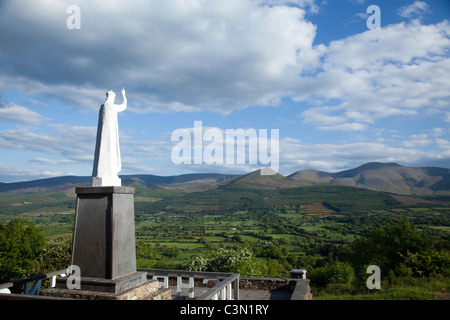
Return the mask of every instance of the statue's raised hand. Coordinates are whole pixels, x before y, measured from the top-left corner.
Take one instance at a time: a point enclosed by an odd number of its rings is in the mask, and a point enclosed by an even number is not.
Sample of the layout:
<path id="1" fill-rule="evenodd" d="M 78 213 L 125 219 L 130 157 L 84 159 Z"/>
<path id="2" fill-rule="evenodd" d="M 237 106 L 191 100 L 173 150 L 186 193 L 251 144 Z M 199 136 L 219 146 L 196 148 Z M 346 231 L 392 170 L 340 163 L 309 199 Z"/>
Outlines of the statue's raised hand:
<path id="1" fill-rule="evenodd" d="M 121 92 L 123 97 L 124 95 L 125 97 L 126 92 L 124 88 L 122 88 Z"/>

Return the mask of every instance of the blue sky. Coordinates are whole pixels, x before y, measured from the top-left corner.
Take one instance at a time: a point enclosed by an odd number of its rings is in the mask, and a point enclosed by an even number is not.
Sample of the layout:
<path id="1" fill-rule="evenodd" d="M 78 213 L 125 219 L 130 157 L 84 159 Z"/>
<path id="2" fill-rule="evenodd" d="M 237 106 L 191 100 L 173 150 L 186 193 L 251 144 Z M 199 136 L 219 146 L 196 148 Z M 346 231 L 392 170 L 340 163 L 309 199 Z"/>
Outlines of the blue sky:
<path id="1" fill-rule="evenodd" d="M 261 164 L 173 164 L 170 153 L 177 143 L 170 139 L 176 129 L 192 130 L 195 121 L 202 121 L 203 128 L 232 129 L 279 129 L 279 173 L 287 175 L 301 169 L 315 169 L 332 172 L 348 169 L 373 161 L 398 163 L 409 166 L 436 166 L 450 168 L 450 33 L 450 5 L 448 1 L 352 0 L 161 0 L 109 1 L 106 7 L 103 1 L 3 0 L 0 4 L 0 182 L 12 182 L 66 175 L 91 175 L 99 106 L 104 102 L 106 91 L 114 90 L 120 103 L 120 89 L 125 86 L 129 109 L 119 114 L 122 174 L 154 174 L 164 176 L 197 172 L 243 173 L 258 169 Z M 380 7 L 381 28 L 369 30 L 365 21 L 373 14 L 365 12 L 371 4 Z M 72 4 L 81 10 L 78 17 L 67 11 Z M 72 22 L 79 21 L 80 29 L 67 27 Z"/>

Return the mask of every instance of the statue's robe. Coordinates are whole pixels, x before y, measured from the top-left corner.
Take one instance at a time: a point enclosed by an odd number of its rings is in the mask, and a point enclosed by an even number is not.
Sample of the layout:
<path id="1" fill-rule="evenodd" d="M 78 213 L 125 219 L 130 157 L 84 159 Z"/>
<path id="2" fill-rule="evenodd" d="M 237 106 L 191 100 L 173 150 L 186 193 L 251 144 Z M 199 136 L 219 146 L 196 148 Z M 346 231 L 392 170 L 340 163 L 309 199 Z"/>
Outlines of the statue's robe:
<path id="1" fill-rule="evenodd" d="M 100 107 L 96 143 L 94 158 L 94 163 L 92 176 L 93 178 L 92 186 L 121 186 L 121 181 L 118 176 L 121 169 L 121 160 L 119 142 L 119 138 L 117 113 L 126 110 L 126 104 L 118 105 L 107 101 Z"/>

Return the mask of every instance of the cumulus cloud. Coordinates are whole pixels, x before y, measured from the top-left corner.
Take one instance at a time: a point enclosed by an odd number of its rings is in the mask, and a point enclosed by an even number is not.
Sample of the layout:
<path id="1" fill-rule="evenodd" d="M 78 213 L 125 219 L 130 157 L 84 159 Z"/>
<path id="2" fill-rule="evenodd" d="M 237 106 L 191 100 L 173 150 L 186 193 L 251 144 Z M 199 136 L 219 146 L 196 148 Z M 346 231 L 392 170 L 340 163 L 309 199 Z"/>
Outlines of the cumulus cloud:
<path id="1" fill-rule="evenodd" d="M 428 134 L 415 134 L 402 141 L 404 142 L 403 143 L 403 145 L 410 148 L 413 147 L 421 147 L 429 145 L 433 141 L 429 136 Z"/>
<path id="2" fill-rule="evenodd" d="M 49 124 L 50 132 L 42 133 L 38 127 L 30 126 L 24 126 L 0 131 L 0 150 L 9 156 L 3 158 L 0 167 L 0 175 L 3 182 L 9 182 L 29 180 L 66 175 L 74 175 L 87 176 L 91 174 L 96 131 L 96 127 L 87 127 L 73 126 L 65 124 Z M 16 158 L 18 153 L 22 155 L 20 158 Z"/>
<path id="3" fill-rule="evenodd" d="M 450 154 L 449 141 L 438 137 L 442 132 L 437 128 L 429 133 L 416 134 L 406 137 L 393 136 L 385 141 L 376 142 L 372 141 L 344 142 L 339 144 L 333 143 L 318 143 L 304 142 L 294 137 L 280 137 L 278 158 L 279 162 L 279 173 L 288 175 L 300 169 L 315 169 L 330 172 L 335 172 L 353 168 L 368 162 L 396 162 L 400 164 L 413 166 L 425 163 L 431 163 L 445 167 L 450 160 Z M 260 164 L 253 165 L 249 163 L 248 153 L 246 155 L 245 164 L 206 164 L 174 165 L 170 159 L 171 149 L 179 142 L 163 143 L 169 139 L 165 137 L 161 139 L 137 144 L 132 149 L 128 145 L 129 150 L 135 149 L 134 153 L 128 156 L 136 162 L 137 169 L 140 164 L 142 170 L 146 161 L 135 161 L 137 159 L 148 159 L 157 154 L 157 158 L 149 163 L 157 163 L 162 167 L 168 169 L 172 172 L 204 172 L 235 173 L 247 173 L 260 168 Z M 442 149 L 437 151 L 423 150 L 422 147 L 435 144 Z M 258 143 L 258 140 L 249 140 L 246 146 L 247 153 L 250 143 Z M 210 142 L 204 141 L 202 147 L 203 152 Z M 398 146 L 391 145 L 391 140 L 400 141 Z M 224 128 L 213 128 L 219 132 L 226 133 Z M 193 136 L 193 128 L 186 128 Z M 148 172 L 154 172 L 155 168 L 147 168 Z M 209 129 L 204 126 L 204 130 Z"/>
<path id="4" fill-rule="evenodd" d="M 0 91 L 17 90 L 32 100 L 47 101 L 41 97 L 55 98 L 62 106 L 97 111 L 100 97 L 109 89 L 118 90 L 125 85 L 129 98 L 129 111 L 141 113 L 175 111 L 211 111 L 225 114 L 251 106 L 279 106 L 284 97 L 289 97 L 301 107 L 297 112 L 303 121 L 321 130 L 355 132 L 367 130 L 387 117 L 417 117 L 427 114 L 440 115 L 445 122 L 450 122 L 449 102 L 450 98 L 450 22 L 425 25 L 417 18 L 429 9 L 425 2 L 417 1 L 403 8 L 397 13 L 413 21 L 384 26 L 380 29 L 367 31 L 332 42 L 328 45 L 313 45 L 317 27 L 306 18 L 306 13 L 316 13 L 319 9 L 315 0 L 163 0 L 112 0 L 107 3 L 99 0 L 80 0 L 75 2 L 81 9 L 81 30 L 69 30 L 66 25 L 68 2 L 57 0 L 38 1 L 26 0 L 16 1 L 0 0 L 0 68 Z M 350 168 L 368 161 L 392 161 L 408 164 L 418 163 L 422 159 L 438 162 L 450 159 L 447 138 L 441 130 L 407 136 L 395 147 L 383 142 L 330 144 L 313 144 L 286 137 L 280 141 L 280 172 L 288 174 L 302 166 L 331 171 Z M 32 152 L 30 163 L 39 166 L 64 166 L 74 161 L 87 166 L 89 175 L 95 140 L 95 128 L 50 123 L 50 132 L 28 127 L 0 131 L 0 149 Z M 174 169 L 170 161 L 170 134 L 158 140 L 136 141 L 122 135 L 124 172 L 163 172 L 145 163 L 157 163 L 162 167 Z M 7 102 L 0 102 L 0 119 L 28 125 L 39 125 L 46 121 L 40 114 L 28 108 Z M 433 144 L 442 149 L 434 152 L 424 152 L 419 149 Z M 189 166 L 189 170 L 210 171 L 215 168 Z M 222 170 L 233 170 L 238 168 L 222 166 Z M 362 0 L 350 0 L 359 4 L 366 3 Z"/>
<path id="5" fill-rule="evenodd" d="M 72 126 L 61 124 L 52 125 L 53 129 L 51 133 L 41 133 L 32 128 L 22 127 L 0 131 L 0 148 L 7 150 L 18 150 L 34 152 L 45 153 L 71 160 L 80 161 L 92 161 L 95 143 L 96 127 L 86 127 Z"/>
<path id="6" fill-rule="evenodd" d="M 16 151 L 29 155 L 29 159 L 24 162 L 4 158 L 2 162 L 11 164 L 9 166 L 5 165 L 0 170 L 1 182 L 17 181 L 24 177 L 28 180 L 58 175 L 69 175 L 73 174 L 88 176 L 92 173 L 92 165 L 97 129 L 93 127 L 74 126 L 65 124 L 49 124 L 51 131 L 47 133 L 40 132 L 38 127 L 22 127 L 0 131 L 0 149 L 11 154 Z M 134 140 L 124 133 L 120 132 L 121 147 L 123 168 L 122 174 L 149 173 L 161 175 L 161 167 L 170 168 L 174 167 L 170 162 L 171 144 L 166 142 L 170 140 L 170 135 L 160 137 L 156 140 Z"/>
<path id="7" fill-rule="evenodd" d="M 314 76 L 299 80 L 309 90 L 302 90 L 292 97 L 299 101 L 309 101 L 317 105 L 302 112 L 301 116 L 308 122 L 316 124 L 320 127 L 336 129 L 340 127 L 356 130 L 366 129 L 366 123 L 372 123 L 379 119 L 394 116 L 415 116 L 421 113 L 424 108 L 428 111 L 441 112 L 448 107 L 450 80 L 447 75 L 450 71 L 450 60 L 448 53 L 450 46 L 450 23 L 444 22 L 434 25 L 422 25 L 417 21 L 408 24 L 404 23 L 389 26 L 376 30 L 371 30 L 331 43 L 324 52 L 322 70 Z M 336 121 L 330 124 L 330 120 Z"/>
<path id="8" fill-rule="evenodd" d="M 398 15 L 404 18 L 412 19 L 413 18 L 419 18 L 424 14 L 429 12 L 429 6 L 426 2 L 422 1 L 414 1 L 412 4 L 401 7 L 398 11 Z"/>
<path id="9" fill-rule="evenodd" d="M 449 151 L 450 151 L 450 140 L 442 139 L 438 138 L 437 137 L 436 142 L 440 148 L 445 149 Z"/>
<path id="10" fill-rule="evenodd" d="M 3 90 L 16 86 L 37 94 L 55 95 L 59 98 L 75 102 L 82 107 L 89 108 L 96 104 L 92 98 L 99 88 L 103 90 L 126 86 L 135 98 L 134 104 L 139 111 L 192 111 L 208 109 L 224 113 L 251 105 L 274 105 L 285 93 L 285 86 L 307 68 L 317 63 L 318 55 L 312 45 L 315 35 L 315 26 L 306 20 L 304 7 L 312 8 L 314 2 L 309 0 L 285 1 L 291 5 L 266 5 L 263 1 L 229 0 L 199 1 L 195 0 L 135 1 L 108 1 L 108 6 L 101 1 L 78 1 L 81 13 L 81 30 L 70 30 L 66 27 L 67 5 L 64 1 L 51 0 L 43 2 L 25 1 L 2 1 L 0 21 L 3 62 L 6 71 L 0 84 Z"/>
<path id="11" fill-rule="evenodd" d="M 2 182 L 6 183 L 10 182 L 27 181 L 66 175 L 73 175 L 73 173 L 58 169 L 42 170 L 42 168 L 22 168 L 0 165 L 0 175 L 2 178 Z"/>
<path id="12" fill-rule="evenodd" d="M 297 139 L 289 138 L 285 138 L 280 141 L 280 173 L 289 174 L 301 169 L 315 169 L 328 172 L 335 172 L 353 168 L 371 161 L 380 162 L 395 162 L 404 165 L 409 165 L 413 166 L 425 163 L 434 163 L 440 166 L 447 167 L 450 160 L 450 153 L 449 142 L 443 138 L 436 141 L 443 150 L 437 151 L 427 151 L 420 149 L 420 144 L 396 147 L 380 142 L 350 142 L 339 144 L 327 143 L 321 144 L 309 143 L 305 143 Z"/>
<path id="13" fill-rule="evenodd" d="M 57 165 L 72 165 L 76 164 L 76 162 L 72 160 L 53 160 L 45 158 L 34 158 L 29 160 L 29 162 L 33 163 L 37 163 L 45 166 L 52 165 L 50 166 Z"/>
<path id="14" fill-rule="evenodd" d="M 40 124 L 44 120 L 42 116 L 38 113 L 28 109 L 22 106 L 17 105 L 13 103 L 0 101 L 0 119 L 5 120 L 17 122 L 25 124 Z"/>
<path id="15" fill-rule="evenodd" d="M 0 15 L 3 72 L 0 78 L 0 90 L 17 89 L 29 94 L 54 96 L 75 108 L 98 109 L 98 98 L 107 90 L 125 87 L 133 100 L 129 110 L 137 112 L 194 111 L 209 110 L 226 114 L 232 111 L 250 106 L 277 106 L 285 95 L 321 107 L 335 106 L 334 114 L 341 122 L 323 126 L 324 119 L 316 124 L 322 129 L 363 130 L 376 119 L 396 115 L 417 115 L 421 107 L 443 108 L 448 98 L 450 62 L 448 55 L 450 27 L 448 22 L 426 26 L 417 21 L 388 26 L 377 30 L 370 30 L 332 43 L 328 46 L 313 45 L 317 27 L 305 18 L 305 10 L 312 10 L 317 5 L 311 0 L 279 1 L 221 0 L 109 1 L 106 7 L 102 1 L 77 1 L 81 11 L 81 30 L 70 30 L 66 27 L 67 3 L 58 0 L 40 1 L 2 1 Z M 315 124 L 309 116 L 315 112 L 305 112 L 305 120 Z M 420 2 L 414 2 L 414 8 L 421 8 Z"/>
<path id="16" fill-rule="evenodd" d="M 445 122 L 450 122 L 450 112 L 448 111 L 444 111 L 444 118 Z"/>
<path id="17" fill-rule="evenodd" d="M 403 141 L 399 146 L 391 146 L 388 140 L 379 142 L 368 141 L 335 143 L 318 143 L 304 142 L 296 138 L 288 137 L 279 137 L 279 173 L 288 175 L 300 169 L 315 169 L 330 172 L 335 172 L 352 168 L 371 161 L 386 162 L 396 162 L 403 165 L 414 165 L 429 163 L 445 167 L 450 160 L 450 141 L 440 137 L 443 133 L 437 128 L 428 134 L 417 134 L 406 137 L 391 136 L 396 140 Z M 0 166 L 0 172 L 3 182 L 35 179 L 53 176 L 74 174 L 79 175 L 90 175 L 92 167 L 95 128 L 55 125 L 52 133 L 40 134 L 29 128 L 23 128 L 0 131 L 0 148 L 4 150 L 18 150 L 50 155 L 46 157 L 36 156 L 27 161 L 35 166 L 24 168 L 19 163 Z M 143 173 L 160 175 L 181 174 L 188 172 L 210 172 L 244 174 L 258 169 L 262 164 L 250 165 L 247 153 L 244 164 L 207 164 L 175 165 L 171 160 L 171 152 L 176 142 L 170 143 L 170 132 L 154 139 L 142 140 L 132 140 L 121 134 L 121 142 L 123 169 L 122 174 L 130 174 Z M 424 150 L 420 148 L 434 143 L 439 147 L 437 151 Z M 211 143 L 204 141 L 203 150 Z M 220 132 L 225 133 L 224 128 L 214 128 Z M 194 128 L 185 128 L 191 132 Z"/>

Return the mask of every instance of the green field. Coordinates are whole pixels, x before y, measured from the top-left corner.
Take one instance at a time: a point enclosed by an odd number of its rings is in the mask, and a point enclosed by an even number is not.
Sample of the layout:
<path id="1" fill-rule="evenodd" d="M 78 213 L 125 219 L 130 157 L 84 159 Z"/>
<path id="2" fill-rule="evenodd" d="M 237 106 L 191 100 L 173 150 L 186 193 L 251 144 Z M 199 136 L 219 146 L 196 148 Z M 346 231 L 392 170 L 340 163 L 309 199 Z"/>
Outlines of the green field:
<path id="1" fill-rule="evenodd" d="M 137 187 L 135 197 L 135 213 L 138 267 L 174 268 L 183 269 L 192 257 L 205 255 L 218 248 L 248 248 L 257 260 L 267 264 L 266 273 L 256 276 L 271 276 L 288 277 L 290 269 L 301 268 L 311 271 L 329 263 L 342 259 L 346 246 L 365 235 L 368 230 L 391 223 L 404 216 L 420 230 L 432 230 L 432 237 L 448 249 L 450 236 L 450 206 L 448 201 L 440 199 L 412 205 L 397 201 L 388 194 L 362 189 L 340 186 L 312 186 L 281 189 L 263 189 L 237 185 L 228 185 L 220 188 L 198 192 L 187 192 L 153 188 Z M 26 194 L 0 194 L 0 222 L 5 223 L 11 219 L 19 217 L 33 222 L 42 229 L 50 244 L 60 243 L 64 239 L 70 239 L 73 226 L 75 206 L 75 194 L 73 189 L 63 192 L 38 192 Z M 330 293 L 324 291 L 323 298 Z"/>

